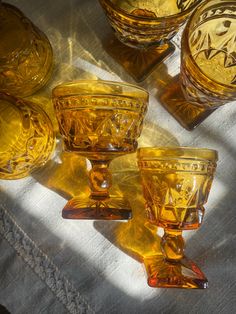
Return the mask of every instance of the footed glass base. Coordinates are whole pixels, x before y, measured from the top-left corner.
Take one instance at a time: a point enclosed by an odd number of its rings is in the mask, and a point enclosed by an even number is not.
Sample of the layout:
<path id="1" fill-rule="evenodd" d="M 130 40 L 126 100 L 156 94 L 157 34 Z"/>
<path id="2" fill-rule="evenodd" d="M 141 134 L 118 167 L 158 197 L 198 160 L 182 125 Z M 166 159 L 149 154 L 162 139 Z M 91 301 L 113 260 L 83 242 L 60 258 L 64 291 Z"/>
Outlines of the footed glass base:
<path id="1" fill-rule="evenodd" d="M 63 209 L 62 213 L 62 217 L 66 219 L 80 219 L 103 220 L 127 220 L 132 218 L 132 212 L 129 203 L 125 202 L 123 198 L 112 197 L 105 199 L 97 200 L 99 199 L 85 198 L 75 197 L 69 201 Z"/>
<path id="2" fill-rule="evenodd" d="M 148 277 L 148 285 L 152 287 L 163 288 L 175 288 L 198 289 L 204 289 L 208 287 L 208 281 L 205 276 L 201 271 L 196 264 L 189 260 L 185 257 L 179 261 L 175 261 L 171 262 L 166 260 L 162 257 L 158 256 L 152 256 L 154 257 L 146 258 L 144 261 Z"/>
<path id="3" fill-rule="evenodd" d="M 185 129 L 190 130 L 194 129 L 196 127 L 210 115 L 216 109 L 207 109 L 187 101 L 184 96 L 180 83 L 180 79 L 179 75 L 174 78 L 172 83 L 165 88 L 165 92 L 161 95 L 160 99 L 161 103 L 167 110 Z"/>
<path id="4" fill-rule="evenodd" d="M 160 46 L 150 47 L 146 49 L 138 49 L 127 46 L 121 42 L 114 36 L 113 36 L 104 43 L 104 48 L 107 52 L 110 55 L 120 64 L 121 64 L 128 73 L 131 76 L 138 82 L 143 81 L 155 68 L 159 64 L 163 61 L 175 51 L 175 46 L 170 42 L 164 44 Z"/>

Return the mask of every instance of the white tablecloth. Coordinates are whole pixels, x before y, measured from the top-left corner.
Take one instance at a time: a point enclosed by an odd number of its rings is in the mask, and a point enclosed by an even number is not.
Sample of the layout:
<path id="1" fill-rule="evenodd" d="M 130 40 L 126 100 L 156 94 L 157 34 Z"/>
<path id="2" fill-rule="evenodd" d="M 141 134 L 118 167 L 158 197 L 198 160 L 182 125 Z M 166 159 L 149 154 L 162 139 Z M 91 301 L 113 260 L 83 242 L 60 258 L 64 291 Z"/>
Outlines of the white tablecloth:
<path id="1" fill-rule="evenodd" d="M 204 290 L 153 289 L 147 286 L 144 266 L 127 250 L 121 250 L 116 241 L 117 230 L 124 230 L 130 237 L 132 224 L 127 232 L 127 226 L 120 222 L 71 221 L 61 219 L 61 210 L 69 198 L 76 194 L 86 193 L 86 163 L 84 159 L 70 154 L 60 154 L 60 145 L 57 146 L 57 152 L 45 168 L 22 180 L 0 182 L 0 303 L 6 306 L 11 313 L 21 314 L 32 313 L 123 313 L 234 313 L 236 309 L 236 219 L 235 211 L 236 197 L 236 103 L 229 104 L 219 109 L 195 130 L 191 132 L 186 131 L 166 111 L 159 103 L 157 95 L 179 70 L 179 47 L 173 56 L 167 60 L 141 85 L 150 92 L 150 104 L 140 145 L 178 145 L 204 147 L 217 149 L 220 157 L 215 180 L 211 192 L 203 225 L 199 230 L 185 233 L 187 241 L 187 253 L 201 268 L 209 279 L 209 289 Z M 51 88 L 61 81 L 84 78 L 95 78 L 133 82 L 132 78 L 103 50 L 102 41 L 111 31 L 98 1 L 94 0 L 37 0 L 8 1 L 17 6 L 41 29 L 47 34 L 53 46 L 55 54 L 55 70 L 52 78 L 47 87 L 31 98 L 41 103 L 53 119 L 52 106 L 49 100 Z M 135 195 L 132 203 L 134 215 L 143 215 L 144 210 L 140 187 L 137 183 L 134 190 L 133 182 L 138 182 L 138 175 L 134 156 L 112 161 L 114 180 L 113 190 Z M 134 239 L 135 243 L 142 241 L 142 229 L 138 239 Z M 179 45 L 179 35 L 174 41 Z"/>

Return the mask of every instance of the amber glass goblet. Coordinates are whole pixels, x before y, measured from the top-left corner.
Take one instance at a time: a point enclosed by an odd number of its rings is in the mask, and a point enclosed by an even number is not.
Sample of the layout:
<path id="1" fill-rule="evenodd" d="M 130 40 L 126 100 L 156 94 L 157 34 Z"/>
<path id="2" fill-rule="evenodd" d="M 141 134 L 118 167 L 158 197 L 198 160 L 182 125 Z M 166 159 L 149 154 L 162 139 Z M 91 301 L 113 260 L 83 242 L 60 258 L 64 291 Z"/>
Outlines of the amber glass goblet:
<path id="1" fill-rule="evenodd" d="M 236 20 L 236 2 L 224 0 L 210 0 L 203 3 L 192 15 L 184 31 L 182 38 L 181 67 L 181 72 L 167 88 L 161 97 L 161 102 L 167 109 L 179 122 L 184 127 L 190 130 L 194 128 L 199 124 L 215 110 L 226 103 L 236 99 L 236 50 L 235 46 Z"/>
<path id="2" fill-rule="evenodd" d="M 49 160 L 55 144 L 53 128 L 51 121 L 45 112 L 37 105 L 31 102 L 8 95 L 9 94 L 0 93 L 0 179 L 18 179 L 27 176 L 33 171 L 42 166 Z"/>
<path id="3" fill-rule="evenodd" d="M 48 39 L 22 12 L 12 5 L 4 3 L 0 3 L 0 91 L 9 93 L 21 97 L 29 96 L 45 85 L 49 79 L 52 73 L 53 55 L 52 48 Z"/>
<path id="4" fill-rule="evenodd" d="M 112 56 L 115 60 L 119 62 L 132 77 L 137 81 L 141 81 L 145 79 L 155 66 L 162 62 L 166 57 L 171 55 L 174 51 L 175 47 L 170 41 L 173 36 L 178 32 L 180 26 L 184 23 L 191 12 L 202 1 L 200 0 L 135 0 L 99 0 L 119 41 L 113 39 L 105 44 L 105 48 Z"/>
<path id="5" fill-rule="evenodd" d="M 186 257 L 184 253 L 185 244 L 182 235 L 183 230 L 190 230 L 197 229 L 202 224 L 204 213 L 204 209 L 203 205 L 207 202 L 208 195 L 210 190 L 216 166 L 217 156 L 217 152 L 213 150 L 196 148 L 189 148 L 185 147 L 171 148 L 141 148 L 138 152 L 138 162 L 142 179 L 144 196 L 146 200 L 146 209 L 150 222 L 165 229 L 164 234 L 161 240 L 161 246 L 162 256 L 155 256 L 145 259 L 145 264 L 148 276 L 148 284 L 152 287 L 198 288 L 206 288 L 208 285 L 208 281 L 197 265 Z"/>
<path id="6" fill-rule="evenodd" d="M 92 167 L 89 173 L 90 188 L 91 192 L 90 196 L 86 198 L 80 197 L 75 197 L 68 202 L 64 208 L 62 214 L 63 218 L 76 219 L 90 219 L 119 220 L 131 218 L 131 211 L 129 203 L 124 201 L 123 197 L 110 196 L 109 191 L 111 184 L 111 175 L 108 169 L 109 164 L 111 160 L 122 155 L 135 152 L 137 145 L 137 139 L 140 135 L 142 128 L 144 116 L 147 108 L 148 94 L 145 90 L 129 84 L 116 82 L 96 81 L 78 81 L 59 85 L 53 91 L 53 98 L 56 114 L 59 124 L 60 132 L 63 138 L 66 151 L 75 152 L 86 157 L 90 160 Z"/>

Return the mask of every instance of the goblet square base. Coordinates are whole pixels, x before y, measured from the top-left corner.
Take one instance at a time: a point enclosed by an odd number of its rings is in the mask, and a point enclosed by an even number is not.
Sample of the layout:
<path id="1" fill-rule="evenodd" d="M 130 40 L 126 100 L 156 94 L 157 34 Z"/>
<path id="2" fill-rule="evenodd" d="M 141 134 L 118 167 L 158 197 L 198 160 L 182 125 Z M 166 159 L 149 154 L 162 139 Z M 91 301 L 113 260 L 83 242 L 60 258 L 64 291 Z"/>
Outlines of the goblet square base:
<path id="1" fill-rule="evenodd" d="M 140 82 L 146 79 L 151 72 L 162 62 L 175 51 L 175 46 L 171 42 L 167 42 L 160 46 L 154 46 L 144 49 L 138 49 L 127 46 L 118 40 L 115 36 L 112 36 L 105 41 L 104 42 L 104 48 L 109 55 L 118 62 L 135 81 Z"/>
<path id="2" fill-rule="evenodd" d="M 129 203 L 122 198 L 114 197 L 111 196 L 110 198 L 102 199 L 93 199 L 89 197 L 86 198 L 76 197 L 70 200 L 63 209 L 62 213 L 62 217 L 66 219 L 74 219 L 107 220 L 128 220 L 132 218 L 132 212 Z"/>
<path id="3" fill-rule="evenodd" d="M 146 270 L 148 277 L 148 284 L 150 287 L 163 288 L 174 288 L 197 289 L 204 289 L 208 287 L 208 281 L 204 274 L 201 271 L 196 264 L 189 260 L 185 257 L 181 260 L 172 262 L 168 261 L 162 257 L 158 256 L 154 256 L 149 258 L 145 258 L 144 262 Z"/>
<path id="4" fill-rule="evenodd" d="M 161 103 L 174 118 L 186 129 L 190 131 L 197 127 L 200 123 L 204 121 L 209 115 L 215 111 L 215 109 L 207 109 L 190 102 L 185 99 L 180 83 L 180 76 L 178 75 L 174 77 L 172 82 L 165 89 L 164 93 L 160 97 Z"/>

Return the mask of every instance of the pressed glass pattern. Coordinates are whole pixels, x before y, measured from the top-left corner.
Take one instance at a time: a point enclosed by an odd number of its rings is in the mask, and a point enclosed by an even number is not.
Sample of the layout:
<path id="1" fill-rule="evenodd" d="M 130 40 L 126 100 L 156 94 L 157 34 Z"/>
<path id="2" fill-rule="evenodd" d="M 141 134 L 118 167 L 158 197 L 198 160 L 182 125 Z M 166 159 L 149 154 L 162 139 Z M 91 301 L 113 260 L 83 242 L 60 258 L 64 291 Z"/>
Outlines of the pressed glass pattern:
<path id="1" fill-rule="evenodd" d="M 8 95 L 0 93 L 0 179 L 18 179 L 26 176 L 34 170 L 44 165 L 48 161 L 54 147 L 54 139 L 53 128 L 50 119 L 44 111 L 34 103 Z"/>
<path id="2" fill-rule="evenodd" d="M 141 148 L 138 152 L 138 162 L 141 174 L 143 185 L 143 191 L 146 202 L 146 212 L 151 223 L 164 228 L 164 234 L 161 240 L 161 249 L 163 256 L 145 258 L 145 264 L 148 275 L 148 282 L 150 286 L 157 287 L 201 288 L 206 288 L 208 284 L 207 279 L 198 267 L 184 255 L 185 244 L 182 235 L 182 230 L 193 230 L 198 228 L 202 223 L 205 209 L 204 205 L 207 201 L 211 186 L 216 166 L 217 156 L 217 152 L 213 150 L 181 147 L 177 148 L 170 148 Z"/>
<path id="3" fill-rule="evenodd" d="M 138 81 L 143 81 L 154 68 L 158 64 L 164 60 L 168 56 L 174 52 L 174 46 L 170 41 L 173 36 L 177 33 L 180 26 L 184 23 L 191 12 L 202 0 L 194 0 L 182 1 L 176 0 L 166 1 L 154 0 L 150 1 L 120 0 L 99 0 L 114 31 L 117 38 L 128 47 L 118 43 L 113 39 L 104 44 L 105 49 L 124 67 L 131 76 Z"/>
<path id="4" fill-rule="evenodd" d="M 195 127 L 220 106 L 236 98 L 236 61 L 235 57 L 236 51 L 235 41 L 236 25 L 236 5 L 235 1 L 220 0 L 212 0 L 201 4 L 191 17 L 187 25 L 182 38 L 181 67 L 180 78 L 176 78 L 171 85 L 169 85 L 164 93 L 161 97 L 161 101 L 170 113 L 186 128 L 191 130 Z"/>
<path id="5" fill-rule="evenodd" d="M 52 67 L 53 55 L 52 48 L 48 39 L 28 18 L 24 16 L 22 12 L 10 4 L 2 3 L 0 6 L 0 91 L 7 92 L 22 97 L 27 96 L 32 94 L 46 84 L 52 73 Z"/>
<path id="6" fill-rule="evenodd" d="M 111 175 L 108 169 L 109 164 L 113 158 L 136 151 L 137 145 L 137 139 L 140 135 L 142 129 L 143 119 L 147 108 L 148 96 L 147 92 L 140 88 L 128 84 L 116 82 L 94 81 L 79 81 L 60 85 L 53 90 L 53 97 L 55 110 L 59 124 L 60 132 L 64 140 L 65 150 L 77 153 L 88 158 L 92 164 L 92 168 L 89 173 L 89 177 L 91 194 L 89 198 L 79 197 L 75 197 L 67 203 L 63 210 L 63 218 L 88 219 L 130 219 L 131 213 L 129 203 L 118 197 L 113 197 L 109 195 L 109 189 L 111 186 Z"/>

